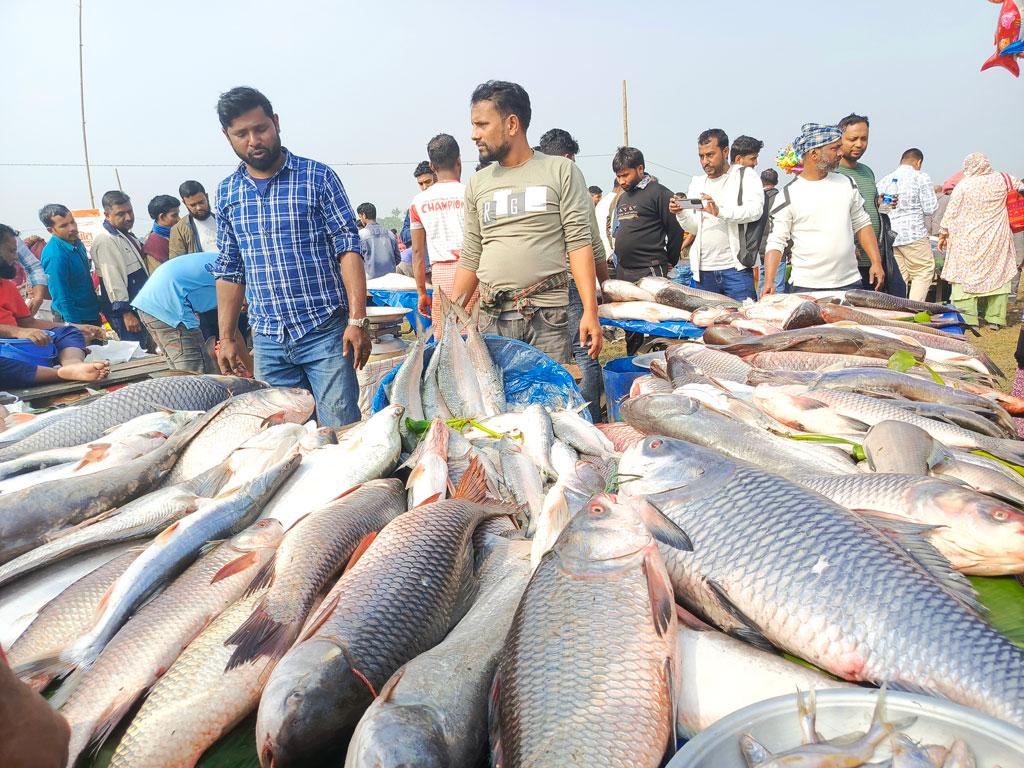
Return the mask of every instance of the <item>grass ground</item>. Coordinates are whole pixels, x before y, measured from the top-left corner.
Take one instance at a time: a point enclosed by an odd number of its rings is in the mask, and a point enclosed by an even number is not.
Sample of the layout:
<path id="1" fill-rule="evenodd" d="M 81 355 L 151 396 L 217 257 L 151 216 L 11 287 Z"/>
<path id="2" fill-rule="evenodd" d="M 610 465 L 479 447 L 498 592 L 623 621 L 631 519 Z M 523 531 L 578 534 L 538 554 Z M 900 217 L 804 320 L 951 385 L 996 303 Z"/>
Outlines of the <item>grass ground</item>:
<path id="1" fill-rule="evenodd" d="M 1016 367 L 1014 356 L 1020 330 L 1021 315 L 1024 304 L 1019 300 L 1009 306 L 1007 317 L 1007 326 L 997 331 L 982 329 L 980 338 L 968 333 L 968 339 L 984 350 L 1003 371 L 1008 376 L 1002 387 L 1007 392 L 1012 388 Z"/>

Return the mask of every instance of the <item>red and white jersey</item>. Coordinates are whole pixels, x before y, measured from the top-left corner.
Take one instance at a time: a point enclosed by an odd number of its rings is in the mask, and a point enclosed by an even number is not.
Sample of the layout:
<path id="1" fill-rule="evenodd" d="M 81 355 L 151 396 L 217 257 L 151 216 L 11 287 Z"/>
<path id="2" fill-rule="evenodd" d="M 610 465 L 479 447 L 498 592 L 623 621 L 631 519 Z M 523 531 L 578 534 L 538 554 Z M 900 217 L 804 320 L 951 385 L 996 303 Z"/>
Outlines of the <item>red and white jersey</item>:
<path id="1" fill-rule="evenodd" d="M 425 230 L 428 260 L 432 264 L 457 260 L 462 247 L 464 231 L 464 213 L 465 185 L 458 181 L 439 181 L 427 189 L 417 194 L 410 207 L 410 228 Z"/>

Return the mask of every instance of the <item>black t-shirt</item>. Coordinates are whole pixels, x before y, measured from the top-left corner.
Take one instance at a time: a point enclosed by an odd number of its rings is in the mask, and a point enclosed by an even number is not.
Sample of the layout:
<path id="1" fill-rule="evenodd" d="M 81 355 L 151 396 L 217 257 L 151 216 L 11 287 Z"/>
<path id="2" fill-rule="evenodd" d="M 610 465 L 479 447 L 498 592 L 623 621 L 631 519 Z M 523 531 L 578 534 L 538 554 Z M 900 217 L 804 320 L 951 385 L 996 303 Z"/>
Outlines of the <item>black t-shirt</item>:
<path id="1" fill-rule="evenodd" d="M 615 216 L 618 227 L 615 234 L 615 252 L 621 265 L 627 269 L 635 269 L 663 265 L 674 266 L 679 260 L 683 237 L 682 230 L 675 216 L 669 212 L 668 207 L 672 192 L 649 176 L 645 176 L 644 180 L 631 190 L 623 191 L 616 202 Z"/>

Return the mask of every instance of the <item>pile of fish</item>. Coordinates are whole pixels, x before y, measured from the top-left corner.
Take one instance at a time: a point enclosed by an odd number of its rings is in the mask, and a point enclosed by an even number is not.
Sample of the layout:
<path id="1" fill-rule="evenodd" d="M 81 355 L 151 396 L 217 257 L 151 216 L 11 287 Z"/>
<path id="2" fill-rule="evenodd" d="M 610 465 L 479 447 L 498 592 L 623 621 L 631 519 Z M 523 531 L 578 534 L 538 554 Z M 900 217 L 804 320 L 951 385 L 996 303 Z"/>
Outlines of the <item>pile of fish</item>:
<path id="1" fill-rule="evenodd" d="M 867 683 L 943 696 L 1024 728 L 1024 652 L 989 624 L 965 575 L 1024 574 L 1024 480 L 1004 463 L 1024 463 L 1009 413 L 1018 403 L 992 389 L 987 358 L 966 344 L 940 364 L 924 341 L 820 324 L 755 335 L 735 313 L 783 313 L 784 301 L 734 308 L 725 297 L 704 296 L 684 311 L 696 313 L 717 300 L 732 324 L 709 325 L 704 342 L 672 346 L 621 406 L 627 424 L 594 425 L 574 410 L 508 402 L 502 376 L 471 319 L 441 296 L 436 346 L 419 338 L 392 382 L 389 406 L 348 430 L 317 429 L 308 392 L 219 377 L 181 377 L 128 386 L 0 444 L 0 640 L 17 675 L 49 697 L 71 725 L 70 767 L 112 741 L 114 766 L 192 766 L 217 741 L 254 713 L 254 750 L 262 766 L 345 765 L 354 768 L 414 766 L 662 765 L 684 740 L 738 709 L 778 695 Z M 807 365 L 794 368 L 750 362 L 761 355 L 850 355 L 882 366 Z M 897 731 L 879 716 L 858 755 Z M 927 365 L 902 372 L 884 367 L 895 352 Z M 751 743 L 756 765 L 791 764 Z M 806 318 L 819 303 L 800 298 L 788 310 Z"/>

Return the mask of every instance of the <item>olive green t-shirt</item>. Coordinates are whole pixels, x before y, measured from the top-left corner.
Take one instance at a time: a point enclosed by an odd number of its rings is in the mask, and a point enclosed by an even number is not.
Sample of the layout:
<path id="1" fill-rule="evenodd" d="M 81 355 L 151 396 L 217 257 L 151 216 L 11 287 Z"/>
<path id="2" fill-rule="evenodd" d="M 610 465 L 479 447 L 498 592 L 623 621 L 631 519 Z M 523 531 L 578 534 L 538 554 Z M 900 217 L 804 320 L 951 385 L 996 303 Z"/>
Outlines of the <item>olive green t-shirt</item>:
<path id="1" fill-rule="evenodd" d="M 878 239 L 880 232 L 880 219 L 877 204 L 878 192 L 876 186 L 875 177 L 872 169 L 863 163 L 857 163 L 856 168 L 849 168 L 842 165 L 838 167 L 837 172 L 853 179 L 864 201 L 864 208 L 870 219 L 876 240 Z M 858 266 L 870 266 L 870 260 L 859 244 L 855 242 Z"/>
<path id="2" fill-rule="evenodd" d="M 465 206 L 465 231 L 459 266 L 475 272 L 482 283 L 496 290 L 522 290 L 544 279 L 566 271 L 566 254 L 592 243 L 591 222 L 593 207 L 583 175 L 575 164 L 566 158 L 534 153 L 531 158 L 518 166 L 507 168 L 495 163 L 474 174 L 467 183 Z M 529 302 L 538 307 L 563 307 L 568 305 L 568 290 L 564 287 L 533 295 Z"/>

